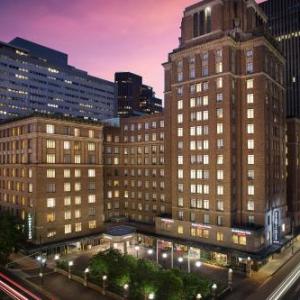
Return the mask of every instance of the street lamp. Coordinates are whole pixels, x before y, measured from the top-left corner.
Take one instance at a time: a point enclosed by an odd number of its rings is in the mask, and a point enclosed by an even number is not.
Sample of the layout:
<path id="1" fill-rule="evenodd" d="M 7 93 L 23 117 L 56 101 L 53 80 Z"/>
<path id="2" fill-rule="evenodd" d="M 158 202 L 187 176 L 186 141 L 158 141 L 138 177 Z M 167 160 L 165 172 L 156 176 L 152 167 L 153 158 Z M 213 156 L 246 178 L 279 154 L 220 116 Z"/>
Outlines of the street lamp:
<path id="1" fill-rule="evenodd" d="M 148 297 L 149 300 L 155 299 L 155 294 L 153 292 L 149 294 Z"/>
<path id="2" fill-rule="evenodd" d="M 44 271 L 44 270 L 46 263 L 46 258 L 42 256 L 39 256 L 36 258 L 38 262 L 40 267 L 39 272 L 39 276 L 41 279 L 41 285 L 43 285 Z"/>
<path id="3" fill-rule="evenodd" d="M 71 273 L 71 269 L 74 264 L 74 262 L 73 261 L 69 261 L 68 264 L 68 277 L 70 280 L 72 276 Z"/>
<path id="4" fill-rule="evenodd" d="M 84 271 L 84 286 L 87 286 L 88 274 L 90 272 L 89 268 L 86 268 Z"/>
<path id="5" fill-rule="evenodd" d="M 106 287 L 107 275 L 103 275 L 102 278 L 102 283 L 103 291 L 102 292 L 104 296 L 106 292 L 105 291 Z"/>
<path id="6" fill-rule="evenodd" d="M 135 246 L 136 254 L 137 259 L 139 255 L 139 253 L 140 247 L 137 245 Z"/>
<path id="7" fill-rule="evenodd" d="M 57 269 L 57 265 L 60 258 L 60 255 L 58 254 L 57 253 L 54 257 L 55 265 L 54 270 L 56 273 Z"/>
<path id="8" fill-rule="evenodd" d="M 233 270 L 230 268 L 229 267 L 228 274 L 228 287 L 230 290 L 231 292 L 232 290 L 233 276 Z"/>
<path id="9" fill-rule="evenodd" d="M 202 295 L 199 293 L 197 293 L 196 298 L 197 300 L 202 299 Z"/>
<path id="10" fill-rule="evenodd" d="M 126 283 L 126 285 L 125 283 L 123 287 L 124 291 L 124 298 L 125 300 L 128 296 L 129 284 Z"/>
<path id="11" fill-rule="evenodd" d="M 179 257 L 178 260 L 180 267 L 180 271 L 182 268 L 183 258 L 181 257 Z"/>
<path id="12" fill-rule="evenodd" d="M 168 257 L 168 254 L 164 252 L 162 255 L 163 260 L 164 262 L 163 263 L 165 268 L 167 268 L 166 263 L 165 262 Z"/>
<path id="13" fill-rule="evenodd" d="M 246 269 L 247 277 L 251 277 L 251 269 L 252 261 L 251 257 L 247 257 L 246 264 Z"/>
<path id="14" fill-rule="evenodd" d="M 153 249 L 148 249 L 147 252 L 148 255 L 153 255 L 154 252 Z"/>
<path id="15" fill-rule="evenodd" d="M 212 286 L 212 299 L 215 300 L 216 299 L 217 285 L 214 283 Z"/>
<path id="16" fill-rule="evenodd" d="M 202 266 L 202 262 L 200 261 L 196 261 L 195 264 L 196 268 L 200 268 Z"/>

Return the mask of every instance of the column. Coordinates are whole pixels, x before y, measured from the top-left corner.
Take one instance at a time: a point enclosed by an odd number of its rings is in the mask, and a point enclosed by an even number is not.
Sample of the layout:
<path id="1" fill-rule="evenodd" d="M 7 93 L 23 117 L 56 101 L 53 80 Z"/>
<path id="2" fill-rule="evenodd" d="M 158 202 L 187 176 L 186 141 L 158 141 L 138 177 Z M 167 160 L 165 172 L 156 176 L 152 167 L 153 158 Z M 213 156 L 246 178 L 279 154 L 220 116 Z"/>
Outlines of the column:
<path id="1" fill-rule="evenodd" d="M 174 265 L 174 245 L 172 241 L 171 248 L 171 269 L 173 269 Z"/>

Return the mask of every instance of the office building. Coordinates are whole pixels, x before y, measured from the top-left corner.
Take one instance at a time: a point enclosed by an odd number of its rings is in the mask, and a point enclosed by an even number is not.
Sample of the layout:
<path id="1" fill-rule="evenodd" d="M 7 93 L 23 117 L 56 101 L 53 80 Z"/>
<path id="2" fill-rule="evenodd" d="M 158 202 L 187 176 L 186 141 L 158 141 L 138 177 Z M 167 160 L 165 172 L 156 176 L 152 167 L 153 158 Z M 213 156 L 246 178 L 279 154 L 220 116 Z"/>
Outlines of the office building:
<path id="1" fill-rule="evenodd" d="M 300 177 L 300 120 L 297 118 L 288 118 L 287 121 L 287 156 L 288 160 L 287 179 L 287 197 L 289 213 L 291 217 L 291 222 L 295 234 L 299 230 L 300 222 L 300 187 L 299 183 Z"/>
<path id="2" fill-rule="evenodd" d="M 100 120 L 115 117 L 116 113 L 116 105 L 115 84 L 106 80 L 90 76 L 87 72 L 80 70 L 68 65 L 68 58 L 67 54 L 54 50 L 20 38 L 16 38 L 9 43 L 0 43 L 0 120 L 3 120 L 20 116 L 29 115 L 33 112 L 49 114 L 57 114 L 94 120 Z"/>
<path id="3" fill-rule="evenodd" d="M 296 117 L 300 118 L 300 2 L 296 0 L 268 0 L 261 3 L 260 6 L 268 17 L 268 26 L 278 42 L 279 42 L 281 48 L 286 59 L 286 66 L 285 75 L 287 99 L 287 117 Z"/>
<path id="4" fill-rule="evenodd" d="M 2 210 L 6 210 L 22 218 L 27 226 L 28 240 L 35 245 L 47 244 L 70 239 L 80 242 L 82 236 L 90 236 L 103 230 L 104 215 L 102 194 L 103 186 L 102 179 L 103 175 L 102 156 L 102 124 L 92 123 L 78 119 L 64 119 L 47 116 L 32 116 L 17 119 L 0 125 L 0 206 Z"/>
<path id="5" fill-rule="evenodd" d="M 155 94 L 152 88 L 142 83 L 142 77 L 138 75 L 128 72 L 119 72 L 115 74 L 115 82 L 117 86 L 118 115 L 120 117 L 141 116 L 139 115 L 158 113 L 162 111 L 162 100 L 155 97 Z"/>

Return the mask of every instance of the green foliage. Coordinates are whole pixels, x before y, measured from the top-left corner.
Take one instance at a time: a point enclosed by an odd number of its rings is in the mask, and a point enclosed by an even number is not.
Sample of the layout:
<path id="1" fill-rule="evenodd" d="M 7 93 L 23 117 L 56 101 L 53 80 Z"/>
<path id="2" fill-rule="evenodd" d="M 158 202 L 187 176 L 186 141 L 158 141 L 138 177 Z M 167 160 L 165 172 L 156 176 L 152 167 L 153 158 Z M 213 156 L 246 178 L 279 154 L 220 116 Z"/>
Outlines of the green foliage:
<path id="1" fill-rule="evenodd" d="M 21 221 L 17 218 L 7 213 L 2 212 L 0 215 L 0 264 L 4 264 L 8 262 L 8 257 L 9 259 L 10 254 L 18 250 L 19 246 L 26 240 L 24 232 L 24 227 Z"/>
<path id="2" fill-rule="evenodd" d="M 125 284 L 129 284 L 129 299 L 134 300 L 145 300 L 150 293 L 155 293 L 155 299 L 182 300 L 194 300 L 197 293 L 201 293 L 204 298 L 209 296 L 211 281 L 202 278 L 196 274 L 189 274 L 176 269 L 170 270 L 163 270 L 160 265 L 148 260 L 140 259 L 127 255 L 122 255 L 118 250 L 110 250 L 106 252 L 98 254 L 91 259 L 89 267 L 90 269 L 90 278 L 100 284 L 102 279 L 102 275 L 106 274 L 108 277 L 108 289 L 121 295 L 123 294 L 124 290 L 123 288 Z"/>

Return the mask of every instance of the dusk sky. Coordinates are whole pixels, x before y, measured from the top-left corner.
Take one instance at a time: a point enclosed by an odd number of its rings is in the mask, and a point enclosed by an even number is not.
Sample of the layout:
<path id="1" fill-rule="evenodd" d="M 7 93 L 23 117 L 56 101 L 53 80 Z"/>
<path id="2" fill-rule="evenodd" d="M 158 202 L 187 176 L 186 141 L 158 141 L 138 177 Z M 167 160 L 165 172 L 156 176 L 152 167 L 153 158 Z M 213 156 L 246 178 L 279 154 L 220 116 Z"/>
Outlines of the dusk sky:
<path id="1" fill-rule="evenodd" d="M 185 7 L 196 2 L 195 0 L 0 0 L 0 41 L 8 42 L 17 36 L 33 41 L 69 54 L 69 63 L 92 74 L 112 81 L 116 71 L 130 71 L 142 75 L 146 84 L 153 86 L 158 96 L 163 97 L 163 69 L 161 64 L 167 60 L 167 55 L 170 51 L 178 46 L 179 28 L 183 11 Z"/>

